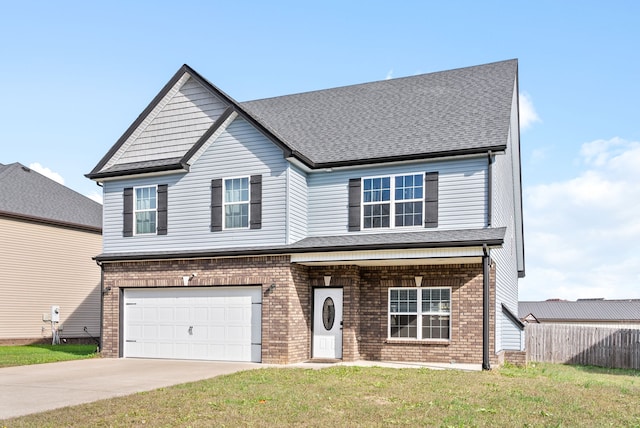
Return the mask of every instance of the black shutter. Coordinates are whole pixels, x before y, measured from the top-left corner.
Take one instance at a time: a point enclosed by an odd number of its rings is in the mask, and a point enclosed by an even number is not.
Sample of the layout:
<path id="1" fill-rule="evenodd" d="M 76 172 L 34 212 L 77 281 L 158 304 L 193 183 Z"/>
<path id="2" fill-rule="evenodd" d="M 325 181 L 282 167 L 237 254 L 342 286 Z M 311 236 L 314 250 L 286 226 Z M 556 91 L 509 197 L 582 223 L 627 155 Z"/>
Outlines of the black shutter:
<path id="1" fill-rule="evenodd" d="M 133 236 L 133 188 L 125 188 L 123 194 L 123 237 L 129 237 Z"/>
<path id="2" fill-rule="evenodd" d="M 168 185 L 164 184 L 165 185 L 157 185 L 157 235 L 167 235 L 167 207 L 168 203 L 167 198 Z"/>
<path id="3" fill-rule="evenodd" d="M 250 229 L 261 229 L 262 197 L 262 175 L 254 175 L 250 177 Z"/>
<path id="4" fill-rule="evenodd" d="M 359 231 L 361 227 L 360 228 L 361 206 L 361 178 L 355 178 L 353 179 L 349 179 L 349 191 L 348 196 L 349 200 L 348 225 L 348 231 Z"/>
<path id="5" fill-rule="evenodd" d="M 223 205 L 222 196 L 222 179 L 213 179 L 211 182 L 211 223 L 210 227 L 212 232 L 218 231 L 222 231 L 222 220 L 223 216 L 222 209 Z"/>
<path id="6" fill-rule="evenodd" d="M 438 172 L 429 172 L 425 174 L 425 228 L 437 228 L 438 226 Z"/>

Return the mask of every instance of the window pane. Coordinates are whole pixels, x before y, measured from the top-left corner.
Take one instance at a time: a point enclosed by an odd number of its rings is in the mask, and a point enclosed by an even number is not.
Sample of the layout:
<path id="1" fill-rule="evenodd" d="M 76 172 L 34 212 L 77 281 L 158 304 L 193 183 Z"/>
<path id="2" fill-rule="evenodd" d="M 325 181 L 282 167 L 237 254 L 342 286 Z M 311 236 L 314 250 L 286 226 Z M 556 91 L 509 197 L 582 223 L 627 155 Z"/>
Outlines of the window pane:
<path id="1" fill-rule="evenodd" d="M 422 339 L 450 339 L 450 328 L 449 330 L 450 317 L 441 315 L 423 315 L 422 320 Z"/>
<path id="2" fill-rule="evenodd" d="M 225 196 L 224 200 L 226 203 L 241 202 L 249 202 L 249 185 L 248 178 L 244 178 L 228 179 L 225 180 Z"/>
<path id="3" fill-rule="evenodd" d="M 417 338 L 417 315 L 390 315 L 390 336 L 397 338 Z"/>
<path id="4" fill-rule="evenodd" d="M 376 204 L 372 205 L 365 205 L 363 210 L 364 214 L 363 218 L 364 220 L 364 228 L 368 228 L 389 227 L 389 212 L 390 208 L 389 204 Z"/>
<path id="5" fill-rule="evenodd" d="M 422 290 L 422 312 L 424 313 L 428 312 L 437 313 L 450 313 L 450 289 L 446 288 L 427 288 Z"/>
<path id="6" fill-rule="evenodd" d="M 249 205 L 245 203 L 246 204 L 241 204 L 225 205 L 225 228 L 244 228 L 248 227 L 248 213 Z"/>
<path id="7" fill-rule="evenodd" d="M 396 214 L 395 216 L 396 226 L 400 227 L 403 226 L 418 226 L 422 224 L 422 202 L 408 202 L 404 203 L 396 203 Z"/>
<path id="8" fill-rule="evenodd" d="M 138 212 L 135 214 L 136 222 L 136 234 L 155 233 L 156 231 L 156 211 L 144 211 L 142 212 Z"/>
<path id="9" fill-rule="evenodd" d="M 421 173 L 416 175 L 397 176 L 395 182 L 396 187 L 395 196 L 396 200 L 402 200 L 421 199 L 423 186 L 422 181 L 422 177 Z"/>

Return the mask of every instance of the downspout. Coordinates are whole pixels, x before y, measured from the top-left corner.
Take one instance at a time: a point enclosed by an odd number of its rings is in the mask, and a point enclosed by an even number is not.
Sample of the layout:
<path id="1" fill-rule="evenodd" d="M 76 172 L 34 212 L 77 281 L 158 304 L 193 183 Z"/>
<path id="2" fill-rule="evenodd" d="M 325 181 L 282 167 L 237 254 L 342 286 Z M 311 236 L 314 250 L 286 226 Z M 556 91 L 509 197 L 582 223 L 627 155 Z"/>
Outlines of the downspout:
<path id="1" fill-rule="evenodd" d="M 103 348 L 102 346 L 103 340 L 103 333 L 104 311 L 104 296 L 105 292 L 104 287 L 104 267 L 102 262 L 96 260 L 96 264 L 100 267 L 101 271 L 100 284 L 100 320 L 99 353 L 101 353 Z"/>
<path id="2" fill-rule="evenodd" d="M 489 350 L 490 326 L 489 318 L 490 316 L 490 260 L 489 251 L 487 244 L 483 244 L 483 355 L 482 370 L 490 370 Z"/>

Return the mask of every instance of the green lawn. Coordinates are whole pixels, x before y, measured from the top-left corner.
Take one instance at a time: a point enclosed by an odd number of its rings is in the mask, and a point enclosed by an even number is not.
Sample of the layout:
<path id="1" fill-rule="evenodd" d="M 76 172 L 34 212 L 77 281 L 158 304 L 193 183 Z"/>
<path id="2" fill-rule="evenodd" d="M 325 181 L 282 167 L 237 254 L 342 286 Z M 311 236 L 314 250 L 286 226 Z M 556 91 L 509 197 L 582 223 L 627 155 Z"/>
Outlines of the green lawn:
<path id="1" fill-rule="evenodd" d="M 284 368 L 264 368 L 93 403 L 4 421 L 6 427 L 82 426 L 225 427 L 317 426 L 322 427 L 363 426 L 414 426 L 457 427 L 479 426 L 516 427 L 580 427 L 589 426 L 640 427 L 640 372 L 545 364 L 536 364 L 525 368 L 508 367 L 488 372 L 439 371 L 424 369 L 408 369 L 370 368 L 337 366 L 320 370 Z"/>
<path id="2" fill-rule="evenodd" d="M 14 366 L 46 363 L 70 360 L 89 358 L 96 356 L 96 345 L 73 345 L 64 344 L 60 345 L 38 345 L 16 346 L 0 346 L 0 368 Z"/>

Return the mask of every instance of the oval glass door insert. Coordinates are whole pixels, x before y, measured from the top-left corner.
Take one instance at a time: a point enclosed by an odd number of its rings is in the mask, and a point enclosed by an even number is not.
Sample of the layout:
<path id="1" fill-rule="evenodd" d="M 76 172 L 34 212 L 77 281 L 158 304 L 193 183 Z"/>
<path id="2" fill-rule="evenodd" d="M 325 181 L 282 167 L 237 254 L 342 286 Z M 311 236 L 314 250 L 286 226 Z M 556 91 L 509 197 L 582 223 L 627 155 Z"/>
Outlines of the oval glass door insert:
<path id="1" fill-rule="evenodd" d="M 335 306 L 333 301 L 331 297 L 327 297 L 324 302 L 322 312 L 322 318 L 324 327 L 327 331 L 331 330 L 334 324 L 335 318 Z"/>

